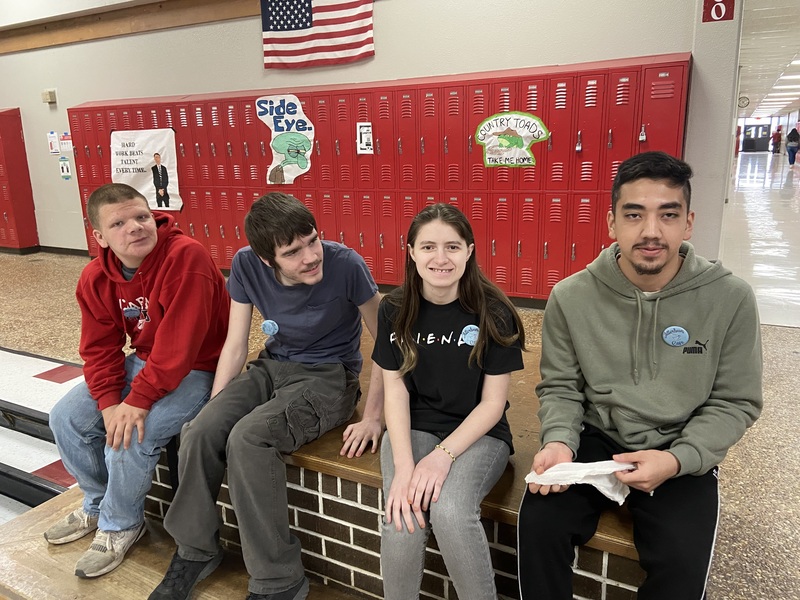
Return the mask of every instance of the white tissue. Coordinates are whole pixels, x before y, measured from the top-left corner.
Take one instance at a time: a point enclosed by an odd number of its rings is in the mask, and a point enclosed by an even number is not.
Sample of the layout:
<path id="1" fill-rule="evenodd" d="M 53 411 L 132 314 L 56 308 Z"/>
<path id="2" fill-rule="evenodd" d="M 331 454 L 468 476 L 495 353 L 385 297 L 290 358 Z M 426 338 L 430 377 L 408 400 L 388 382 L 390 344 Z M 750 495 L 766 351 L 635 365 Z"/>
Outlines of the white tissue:
<path id="1" fill-rule="evenodd" d="M 612 473 L 619 471 L 636 469 L 634 464 L 609 460 L 590 463 L 579 463 L 571 462 L 557 464 L 540 475 L 533 472 L 529 473 L 525 478 L 526 483 L 535 483 L 541 485 L 569 485 L 581 483 L 591 484 L 608 498 L 622 505 L 630 490 L 628 486 L 617 479 Z"/>

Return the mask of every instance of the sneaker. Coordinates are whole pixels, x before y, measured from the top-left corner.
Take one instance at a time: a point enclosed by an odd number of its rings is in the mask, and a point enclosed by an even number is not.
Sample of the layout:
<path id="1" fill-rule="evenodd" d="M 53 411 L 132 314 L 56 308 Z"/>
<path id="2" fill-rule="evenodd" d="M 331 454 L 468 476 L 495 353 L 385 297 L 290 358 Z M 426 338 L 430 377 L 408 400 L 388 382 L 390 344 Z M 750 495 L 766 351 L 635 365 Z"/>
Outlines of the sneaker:
<path id="1" fill-rule="evenodd" d="M 196 584 L 212 573 L 221 563 L 224 552 L 220 549 L 217 555 L 206 561 L 193 561 L 181 558 L 176 550 L 166 574 L 160 584 L 150 595 L 148 600 L 188 600 Z"/>
<path id="2" fill-rule="evenodd" d="M 97 529 L 99 515 L 90 515 L 80 508 L 73 511 L 60 521 L 48 529 L 44 534 L 45 539 L 52 544 L 65 544 L 81 538 Z"/>
<path id="3" fill-rule="evenodd" d="M 88 578 L 97 577 L 109 572 L 120 565 L 130 547 L 143 536 L 146 530 L 144 521 L 138 526 L 130 529 L 119 531 L 110 531 L 98 530 L 90 547 L 78 561 L 75 570 L 75 575 L 81 578 Z"/>
<path id="4" fill-rule="evenodd" d="M 300 582 L 288 590 L 279 593 L 263 594 L 257 594 L 250 592 L 246 598 L 246 600 L 304 600 L 307 598 L 309 591 L 309 581 L 305 576 Z"/>

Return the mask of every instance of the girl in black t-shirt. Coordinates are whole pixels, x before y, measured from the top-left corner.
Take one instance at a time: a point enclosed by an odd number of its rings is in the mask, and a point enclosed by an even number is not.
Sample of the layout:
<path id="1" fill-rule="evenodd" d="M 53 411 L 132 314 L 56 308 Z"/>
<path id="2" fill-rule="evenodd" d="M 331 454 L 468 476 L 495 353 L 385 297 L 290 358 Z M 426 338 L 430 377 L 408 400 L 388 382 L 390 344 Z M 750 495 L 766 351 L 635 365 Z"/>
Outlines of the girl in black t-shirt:
<path id="1" fill-rule="evenodd" d="M 506 414 L 510 372 L 523 368 L 524 330 L 519 316 L 505 294 L 480 272 L 474 252 L 474 235 L 466 217 L 452 205 L 438 204 L 424 208 L 413 220 L 407 236 L 408 253 L 404 284 L 383 298 L 373 359 L 384 371 L 386 431 L 381 450 L 386 519 L 382 529 L 381 560 L 386 600 L 416 598 L 420 591 L 426 543 L 431 527 L 460 600 L 497 598 L 488 544 L 480 519 L 480 503 L 502 474 L 513 449 Z"/>

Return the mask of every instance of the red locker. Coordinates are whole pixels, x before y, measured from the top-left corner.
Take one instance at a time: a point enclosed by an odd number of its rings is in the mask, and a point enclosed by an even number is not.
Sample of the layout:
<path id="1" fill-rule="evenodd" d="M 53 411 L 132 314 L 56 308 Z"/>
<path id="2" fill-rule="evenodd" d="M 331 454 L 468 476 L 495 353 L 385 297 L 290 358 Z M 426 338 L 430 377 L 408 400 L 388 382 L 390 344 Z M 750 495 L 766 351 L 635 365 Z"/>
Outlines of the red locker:
<path id="1" fill-rule="evenodd" d="M 313 114 L 311 119 L 315 129 L 315 137 L 314 146 L 312 150 L 311 169 L 316 188 L 331 189 L 337 185 L 338 174 L 336 173 L 333 132 L 333 122 L 334 116 L 330 97 L 315 95 L 310 103 Z"/>
<path id="2" fill-rule="evenodd" d="M 382 190 L 393 189 L 397 187 L 397 155 L 395 154 L 396 128 L 394 118 L 396 108 L 394 92 L 381 90 L 375 94 L 377 101 L 377 110 L 373 111 L 373 123 L 374 161 L 378 188 Z"/>
<path id="3" fill-rule="evenodd" d="M 317 110 L 315 100 L 309 95 L 302 94 L 297 96 L 303 112 L 308 118 L 312 124 L 314 131 L 315 140 L 313 146 L 306 156 L 310 163 L 310 167 L 308 171 L 295 179 L 295 184 L 304 189 L 310 189 L 317 188 L 319 175 L 319 161 L 317 160 L 320 155 L 321 150 L 319 146 L 319 136 L 321 131 L 329 131 L 330 126 L 329 119 L 325 121 L 324 127 L 320 127 L 316 119 L 316 114 Z M 269 144 L 272 134 L 269 128 L 266 124 L 262 123 L 263 130 L 262 134 L 266 142 L 266 155 L 267 159 L 265 169 L 265 174 L 272 161 L 272 150 Z M 323 109 L 327 115 L 329 111 L 326 104 Z"/>
<path id="4" fill-rule="evenodd" d="M 20 112 L 18 108 L 0 110 L 0 154 L 3 167 L 0 177 L 0 247 L 19 249 L 37 248 L 39 243 L 32 191 Z"/>
<path id="5" fill-rule="evenodd" d="M 475 139 L 475 134 L 479 125 L 489 116 L 489 85 L 467 86 L 467 97 L 466 132 L 467 136 L 466 145 L 466 159 L 465 164 L 466 172 L 466 187 L 471 190 L 484 190 L 488 188 L 489 172 L 484 163 L 483 148 Z"/>
<path id="6" fill-rule="evenodd" d="M 72 135 L 73 149 L 77 180 L 79 185 L 90 184 L 89 163 L 90 158 L 89 143 L 89 137 L 91 134 L 91 124 L 82 122 L 85 111 L 69 109 L 68 116 Z"/>
<path id="7" fill-rule="evenodd" d="M 576 136 L 574 142 L 575 157 L 572 166 L 572 187 L 576 190 L 595 190 L 600 189 L 601 181 L 601 161 L 604 149 L 602 132 L 604 127 L 605 114 L 606 78 L 605 74 L 590 74 L 578 77 L 578 100 L 576 124 Z"/>
<path id="8" fill-rule="evenodd" d="M 322 240 L 339 241 L 339 233 L 337 227 L 337 220 L 336 216 L 337 212 L 336 199 L 333 192 L 327 191 L 317 193 L 317 209 L 314 213 L 316 219 L 319 235 Z"/>
<path id="9" fill-rule="evenodd" d="M 226 125 L 227 108 L 226 103 L 218 101 L 207 102 L 206 110 L 207 120 L 204 127 L 207 135 L 208 160 L 211 165 L 211 181 L 214 186 L 228 186 L 235 183 L 231 174 L 231 167 L 227 150 L 227 143 L 226 134 L 228 129 Z"/>
<path id="10" fill-rule="evenodd" d="M 639 97 L 639 72 L 635 70 L 627 70 L 620 72 L 612 72 L 609 76 L 606 105 L 607 123 L 607 131 L 602 140 L 606 146 L 602 172 L 600 180 L 600 189 L 610 189 L 612 185 L 620 164 L 633 154 L 634 139 L 637 134 L 636 123 L 636 108 Z"/>
<path id="11" fill-rule="evenodd" d="M 196 143 L 193 132 L 190 106 L 186 104 L 177 104 L 175 108 L 176 118 L 173 126 L 175 130 L 177 152 L 179 180 L 182 186 L 197 186 L 200 180 L 197 163 L 197 155 L 200 149 L 195 147 Z"/>
<path id="12" fill-rule="evenodd" d="M 338 187 L 346 189 L 355 189 L 357 176 L 356 170 L 355 125 L 355 113 L 350 94 L 339 94 L 334 97 L 335 111 L 333 123 L 333 136 L 335 167 L 334 176 Z"/>
<path id="13" fill-rule="evenodd" d="M 222 236 L 224 228 L 228 221 L 229 210 L 228 197 L 227 193 L 215 188 L 204 188 L 200 192 L 202 227 L 202 233 L 198 233 L 204 241 L 215 263 L 220 266 L 224 265 L 225 250 Z"/>
<path id="14" fill-rule="evenodd" d="M 353 246 L 364 259 L 374 278 L 378 277 L 380 270 L 377 237 L 377 214 L 376 196 L 374 192 L 358 192 L 356 211 L 358 231 L 357 244 Z"/>
<path id="15" fill-rule="evenodd" d="M 513 263 L 512 253 L 513 241 L 513 220 L 512 216 L 513 202 L 510 194 L 496 194 L 492 196 L 491 231 L 489 268 L 486 274 L 494 283 L 507 293 L 511 291 Z"/>
<path id="16" fill-rule="evenodd" d="M 535 163 L 532 167 L 520 168 L 520 178 L 519 189 L 527 191 L 540 189 L 543 177 L 546 145 L 546 141 L 531 144 L 530 149 L 534 157 Z M 544 114 L 545 105 L 544 101 L 545 91 L 545 81 L 541 79 L 523 80 L 520 85 L 520 93 L 524 95 L 524 105 L 523 110 L 540 118 L 549 129 L 549 125 L 546 121 Z"/>
<path id="17" fill-rule="evenodd" d="M 566 275 L 570 275 L 583 269 L 596 257 L 597 253 L 595 238 L 597 231 L 596 218 L 598 198 L 597 194 L 574 194 L 572 198 L 570 234 L 568 241 L 569 245 L 568 250 L 569 254 Z"/>
<path id="18" fill-rule="evenodd" d="M 183 187 L 182 192 L 183 206 L 180 215 L 181 228 L 186 234 L 199 241 L 208 249 L 208 242 L 204 233 L 204 223 L 201 194 L 199 189 Z"/>
<path id="19" fill-rule="evenodd" d="M 397 133 L 396 152 L 399 169 L 399 187 L 405 190 L 418 188 L 418 166 L 419 162 L 418 147 L 418 119 L 417 90 L 413 89 L 402 89 L 396 95 L 399 106 L 397 121 Z"/>
<path id="20" fill-rule="evenodd" d="M 375 152 L 375 134 L 377 113 L 372 92 L 360 92 L 353 95 L 355 106 L 354 121 L 350 124 L 351 134 L 356 143 L 356 124 L 368 122 L 372 124 L 373 132 L 373 153 Z M 355 167 L 355 185 L 360 189 L 374 189 L 378 187 L 377 175 L 375 169 L 375 154 L 358 154 L 354 143 L 352 161 Z"/>
<path id="21" fill-rule="evenodd" d="M 572 133 L 573 129 L 572 125 L 574 109 L 574 79 L 570 76 L 559 76 L 551 78 L 548 82 L 547 109 L 545 123 L 550 131 L 550 137 L 547 142 L 546 163 L 546 176 L 545 189 L 554 190 L 567 190 L 570 186 L 570 169 L 571 159 L 574 153 L 575 143 Z"/>
<path id="22" fill-rule="evenodd" d="M 269 147 L 270 129 L 258 117 L 254 99 L 240 101 L 239 109 L 241 116 L 241 130 L 242 144 L 241 153 L 243 157 L 244 171 L 243 181 L 246 186 L 258 189 L 266 189 L 267 183 L 267 170 L 271 163 L 272 157 L 271 148 Z"/>
<path id="23" fill-rule="evenodd" d="M 542 293 L 547 297 L 554 285 L 565 277 L 566 258 L 567 222 L 568 200 L 567 195 L 557 194 L 546 194 L 544 206 L 542 244 Z"/>
<path id="24" fill-rule="evenodd" d="M 458 192 L 443 193 L 440 201 L 449 204 L 458 208 L 461 212 L 465 212 L 463 200 L 462 193 Z"/>
<path id="25" fill-rule="evenodd" d="M 399 232 L 399 246 L 401 253 L 405 254 L 406 250 L 406 241 L 408 232 L 411 224 L 414 218 L 421 209 L 420 200 L 416 192 L 404 192 L 400 194 L 401 210 L 401 216 Z"/>
<path id="26" fill-rule="evenodd" d="M 396 194 L 392 192 L 381 192 L 377 195 L 379 203 L 376 222 L 377 228 L 377 272 L 373 274 L 377 283 L 397 285 L 403 282 L 403 255 L 400 249 L 399 241 L 401 222 L 401 207 L 397 202 Z"/>
<path id="27" fill-rule="evenodd" d="M 475 251 L 479 266 L 487 276 L 489 276 L 490 260 L 489 262 L 491 241 L 490 236 L 489 202 L 487 193 L 481 194 L 471 194 L 467 196 L 465 203 L 465 214 L 469 219 L 475 239 Z"/>
<path id="28" fill-rule="evenodd" d="M 350 191 L 341 191 L 336 194 L 337 204 L 335 210 L 336 236 L 334 241 L 336 241 L 358 251 L 359 247 L 359 236 L 360 230 L 358 213 L 359 209 L 358 205 L 358 200 L 354 192 Z M 330 237 L 327 239 L 334 239 Z"/>
<path id="29" fill-rule="evenodd" d="M 245 234 L 244 227 L 244 219 L 252 203 L 257 197 L 253 198 L 246 188 L 238 188 L 231 191 L 233 195 L 232 204 L 232 221 L 233 229 L 231 233 L 232 242 L 236 250 L 248 245 Z"/>
<path id="30" fill-rule="evenodd" d="M 426 207 L 440 202 L 440 195 L 435 192 L 420 192 L 420 199 L 421 203 L 418 207 L 418 210 L 421 210 Z"/>
<path id="31" fill-rule="evenodd" d="M 443 136 L 442 140 L 443 162 L 443 183 L 442 187 L 446 190 L 464 190 L 466 179 L 466 162 L 465 158 L 467 143 L 467 138 L 470 132 L 465 113 L 464 87 L 460 86 L 455 87 L 445 87 L 442 91 L 442 97 L 444 105 L 442 120 Z"/>
<path id="32" fill-rule="evenodd" d="M 517 87 L 516 83 L 509 82 L 507 83 L 492 84 L 492 102 L 489 115 L 518 109 L 517 100 Z M 508 167 L 488 167 L 490 185 L 493 190 L 513 190 L 516 185 L 515 169 Z"/>
<path id="33" fill-rule="evenodd" d="M 595 242 L 596 254 L 598 254 L 604 249 L 608 247 L 615 241 L 609 235 L 607 216 L 611 206 L 611 192 L 604 192 L 600 194 L 601 201 L 597 203 L 597 211 L 595 219 L 597 229 Z"/>
<path id="34" fill-rule="evenodd" d="M 638 152 L 660 150 L 672 155 L 682 157 L 683 140 L 686 106 L 687 67 L 683 65 L 665 65 L 644 69 L 643 78 L 643 95 L 640 130 L 638 136 Z"/>
<path id="35" fill-rule="evenodd" d="M 88 199 L 94 188 L 93 188 L 87 184 L 79 186 L 79 191 L 81 198 L 81 206 L 83 218 L 84 232 L 87 242 L 88 252 L 91 257 L 96 257 L 100 251 L 96 240 L 93 234 L 93 228 L 88 219 L 87 210 Z"/>
<path id="36" fill-rule="evenodd" d="M 242 186 L 247 184 L 249 179 L 248 168 L 244 154 L 243 129 L 241 103 L 234 100 L 229 100 L 223 103 L 224 110 L 223 119 L 223 131 L 224 153 L 229 169 L 228 180 L 235 186 Z"/>
<path id="37" fill-rule="evenodd" d="M 517 194 L 513 213 L 514 225 L 514 256 L 512 260 L 514 272 L 511 293 L 516 296 L 529 297 L 538 297 L 541 293 L 541 278 L 540 274 L 541 266 L 541 201 L 538 195 L 524 194 Z"/>
<path id="38" fill-rule="evenodd" d="M 420 177 L 420 188 L 424 190 L 439 190 L 442 186 L 442 165 L 443 157 L 442 153 L 441 124 L 444 115 L 442 110 L 439 89 L 432 87 L 426 87 L 419 90 L 420 113 L 419 118 L 419 142 L 418 147 L 421 172 Z"/>

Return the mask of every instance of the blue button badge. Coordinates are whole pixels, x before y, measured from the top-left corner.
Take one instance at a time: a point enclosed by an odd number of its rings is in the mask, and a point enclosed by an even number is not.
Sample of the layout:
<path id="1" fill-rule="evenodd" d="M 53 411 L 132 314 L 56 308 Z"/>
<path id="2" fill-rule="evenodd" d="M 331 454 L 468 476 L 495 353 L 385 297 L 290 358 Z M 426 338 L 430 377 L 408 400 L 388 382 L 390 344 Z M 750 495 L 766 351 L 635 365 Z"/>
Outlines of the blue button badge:
<path id="1" fill-rule="evenodd" d="M 279 329 L 278 325 L 275 321 L 271 320 L 266 320 L 262 322 L 261 329 L 264 334 L 271 336 L 273 336 L 278 333 Z"/>
<path id="2" fill-rule="evenodd" d="M 477 343 L 479 331 L 479 327 L 475 325 L 468 325 L 464 327 L 461 333 L 461 339 L 468 345 L 473 346 Z"/>
<path id="3" fill-rule="evenodd" d="M 667 345 L 675 347 L 679 347 L 685 345 L 690 339 L 687 331 L 683 328 L 679 326 L 670 326 L 665 329 L 662 334 L 662 338 Z"/>

